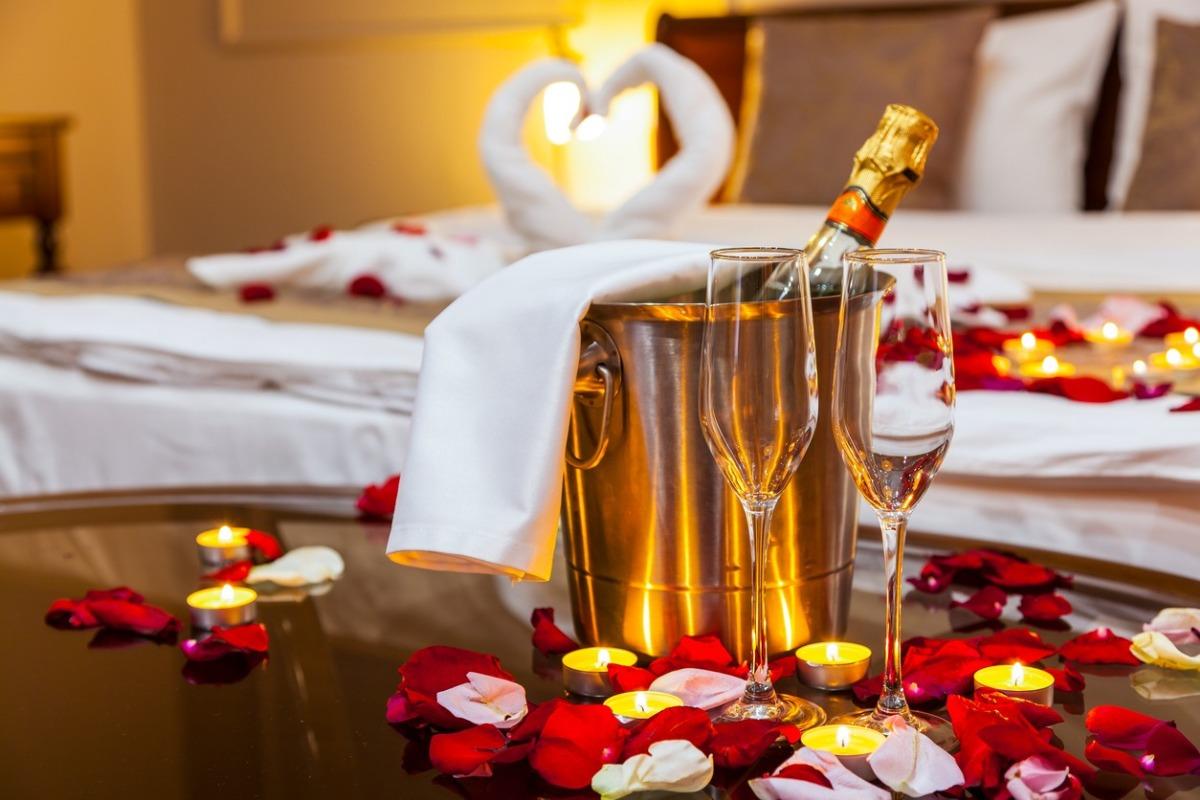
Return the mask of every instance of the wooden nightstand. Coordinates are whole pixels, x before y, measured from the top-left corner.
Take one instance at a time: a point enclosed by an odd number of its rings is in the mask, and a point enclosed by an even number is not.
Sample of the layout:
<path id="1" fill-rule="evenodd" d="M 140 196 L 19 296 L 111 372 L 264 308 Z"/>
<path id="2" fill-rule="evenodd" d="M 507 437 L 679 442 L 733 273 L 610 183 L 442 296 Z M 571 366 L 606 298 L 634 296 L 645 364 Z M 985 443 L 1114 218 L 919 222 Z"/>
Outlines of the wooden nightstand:
<path id="1" fill-rule="evenodd" d="M 58 269 L 55 225 L 62 215 L 62 195 L 61 138 L 71 121 L 65 116 L 24 115 L 20 116 L 0 115 L 0 218 L 32 217 L 38 224 L 38 272 L 42 274 L 53 273 Z"/>

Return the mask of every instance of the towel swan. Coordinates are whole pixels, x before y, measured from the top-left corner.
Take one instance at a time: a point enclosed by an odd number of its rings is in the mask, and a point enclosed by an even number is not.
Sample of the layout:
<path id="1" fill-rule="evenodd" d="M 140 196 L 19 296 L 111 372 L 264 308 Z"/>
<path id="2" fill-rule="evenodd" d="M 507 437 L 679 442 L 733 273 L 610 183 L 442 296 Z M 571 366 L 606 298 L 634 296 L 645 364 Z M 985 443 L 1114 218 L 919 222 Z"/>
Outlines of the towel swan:
<path id="1" fill-rule="evenodd" d="M 681 215 L 702 205 L 722 183 L 732 160 L 735 136 L 733 119 L 717 87 L 700 67 L 662 44 L 652 44 L 634 54 L 611 74 L 598 90 L 591 92 L 576 64 L 559 58 L 536 61 L 514 74 L 496 90 L 487 108 L 479 140 L 481 157 L 511 226 L 533 251 L 596 240 L 663 237 Z M 532 162 L 521 140 L 522 123 L 529 106 L 547 85 L 564 80 L 578 85 L 583 101 L 571 128 L 581 121 L 584 109 L 605 116 L 613 99 L 625 90 L 647 83 L 655 84 L 681 148 L 649 183 L 597 223 L 576 209 L 545 172 Z"/>

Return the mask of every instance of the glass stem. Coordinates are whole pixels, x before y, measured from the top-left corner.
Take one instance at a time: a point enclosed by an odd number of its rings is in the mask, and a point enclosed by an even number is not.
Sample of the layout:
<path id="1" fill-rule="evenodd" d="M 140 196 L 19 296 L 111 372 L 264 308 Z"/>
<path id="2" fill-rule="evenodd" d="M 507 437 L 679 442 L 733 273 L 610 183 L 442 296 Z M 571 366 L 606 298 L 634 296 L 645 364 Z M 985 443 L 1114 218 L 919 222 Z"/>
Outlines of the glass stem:
<path id="1" fill-rule="evenodd" d="M 750 535 L 749 553 L 752 571 L 752 600 L 751 657 L 744 703 L 761 704 L 774 702 L 775 696 L 769 671 L 769 648 L 765 604 L 765 583 L 770 524 L 776 500 L 763 501 L 748 501 L 743 503 Z"/>
<path id="2" fill-rule="evenodd" d="M 881 693 L 876 709 L 876 716 L 908 713 L 908 705 L 903 691 L 901 665 L 901 594 L 903 583 L 903 551 L 908 515 L 901 512 L 881 512 L 879 516 L 883 546 L 883 556 L 886 584 L 885 658 Z"/>

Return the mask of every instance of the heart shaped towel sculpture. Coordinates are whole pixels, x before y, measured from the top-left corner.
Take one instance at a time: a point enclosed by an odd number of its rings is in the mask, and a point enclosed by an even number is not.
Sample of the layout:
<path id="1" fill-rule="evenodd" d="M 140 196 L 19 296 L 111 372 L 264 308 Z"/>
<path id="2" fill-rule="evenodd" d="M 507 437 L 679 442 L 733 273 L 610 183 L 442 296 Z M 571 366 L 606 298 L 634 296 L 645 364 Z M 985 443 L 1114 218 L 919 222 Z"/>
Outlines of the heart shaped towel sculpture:
<path id="1" fill-rule="evenodd" d="M 523 237 L 532 251 L 598 240 L 665 237 L 676 219 L 704 203 L 722 183 L 732 160 L 735 136 L 733 119 L 717 87 L 700 67 L 662 44 L 653 44 L 641 50 L 614 71 L 598 90 L 592 92 L 576 64 L 563 59 L 545 59 L 529 64 L 505 81 L 495 92 L 487 108 L 478 142 L 484 165 L 512 229 Z M 597 223 L 574 207 L 550 177 L 531 160 L 521 140 L 524 116 L 535 98 L 550 84 L 564 81 L 577 85 L 583 100 L 571 125 L 572 129 L 589 113 L 606 115 L 613 99 L 623 91 L 648 83 L 654 83 L 681 148 L 649 183 Z"/>

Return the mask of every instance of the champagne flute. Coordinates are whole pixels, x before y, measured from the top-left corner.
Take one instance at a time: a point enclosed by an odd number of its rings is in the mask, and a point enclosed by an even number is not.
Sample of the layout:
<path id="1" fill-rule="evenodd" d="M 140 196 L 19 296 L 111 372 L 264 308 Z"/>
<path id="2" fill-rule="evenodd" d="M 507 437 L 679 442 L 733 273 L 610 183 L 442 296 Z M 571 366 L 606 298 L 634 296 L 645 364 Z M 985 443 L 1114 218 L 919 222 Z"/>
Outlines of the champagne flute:
<path id="1" fill-rule="evenodd" d="M 815 351 L 807 266 L 803 251 L 780 248 L 735 248 L 712 251 L 708 278 L 701 375 L 700 420 L 707 444 L 725 479 L 741 501 L 749 527 L 752 582 L 751 664 L 743 697 L 723 711 L 723 720 L 760 719 L 787 721 L 805 728 L 822 722 L 826 714 L 809 701 L 775 692 L 769 672 L 764 588 L 771 517 L 779 497 L 806 452 L 815 430 L 818 410 Z"/>
<path id="2" fill-rule="evenodd" d="M 896 714 L 943 745 L 954 740 L 947 720 L 909 709 L 902 685 L 900 643 L 903 548 L 908 517 L 935 477 L 952 438 L 955 388 L 944 254 L 934 250 L 866 250 L 845 254 L 833 403 L 834 438 L 861 494 L 876 511 L 882 533 L 886 584 L 885 657 L 882 692 L 875 708 L 835 720 L 887 731 L 886 721 Z"/>

